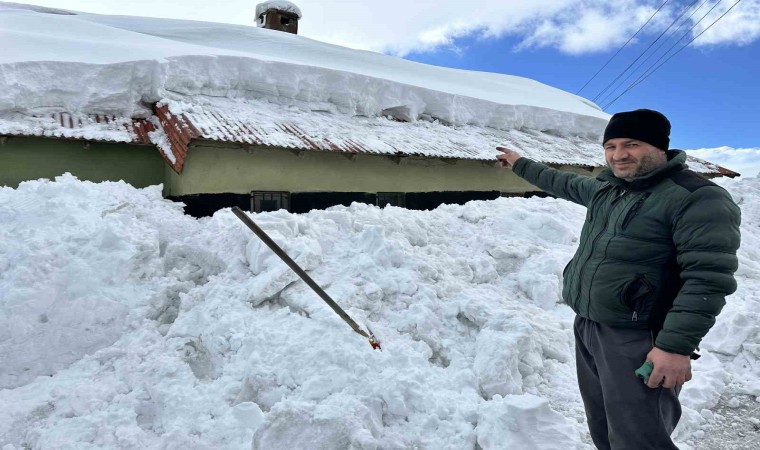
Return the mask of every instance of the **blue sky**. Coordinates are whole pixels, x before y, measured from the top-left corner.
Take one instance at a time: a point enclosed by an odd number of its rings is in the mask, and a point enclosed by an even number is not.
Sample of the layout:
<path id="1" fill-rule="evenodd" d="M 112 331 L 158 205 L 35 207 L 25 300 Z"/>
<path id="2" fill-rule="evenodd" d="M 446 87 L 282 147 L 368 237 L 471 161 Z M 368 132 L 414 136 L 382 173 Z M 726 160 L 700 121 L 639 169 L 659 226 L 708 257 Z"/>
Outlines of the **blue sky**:
<path id="1" fill-rule="evenodd" d="M 722 147 L 713 160 L 733 168 L 752 159 L 760 168 L 760 81 L 760 0 L 682 0 L 442 0 L 396 0 L 370 1 L 346 0 L 295 0 L 303 13 L 298 34 L 313 39 L 359 49 L 382 52 L 429 64 L 523 76 L 575 93 L 648 19 L 653 18 L 634 39 L 580 95 L 592 99 L 678 17 L 683 26 L 644 67 L 655 61 L 675 39 L 692 27 L 682 45 L 714 23 L 704 34 L 610 107 L 608 112 L 645 108 L 661 110 L 673 123 L 672 146 L 687 149 L 709 149 Z M 147 16 L 253 25 L 256 1 L 236 0 L 213 2 L 202 0 L 31 0 L 32 4 L 95 13 Z M 731 149 L 750 149 L 738 159 L 733 159 Z M 714 21 L 735 4 L 720 21 Z"/>

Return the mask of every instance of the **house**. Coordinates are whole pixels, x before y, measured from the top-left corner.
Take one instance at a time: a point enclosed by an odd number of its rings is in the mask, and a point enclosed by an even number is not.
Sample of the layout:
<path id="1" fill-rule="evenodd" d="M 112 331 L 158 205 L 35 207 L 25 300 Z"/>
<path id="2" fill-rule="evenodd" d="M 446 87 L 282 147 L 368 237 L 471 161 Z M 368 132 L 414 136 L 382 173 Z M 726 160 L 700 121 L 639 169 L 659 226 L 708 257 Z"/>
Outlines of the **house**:
<path id="1" fill-rule="evenodd" d="M 0 185 L 15 187 L 22 181 L 70 172 L 82 179 L 97 181 L 122 179 L 138 187 L 163 183 L 165 196 L 186 203 L 188 213 L 202 217 L 224 207 L 236 206 L 256 212 L 284 208 L 296 213 L 355 201 L 420 209 L 434 208 L 440 204 L 531 193 L 536 189 L 510 172 L 494 167 L 497 145 L 519 148 L 527 157 L 564 169 L 594 175 L 605 165 L 598 140 L 609 116 L 588 100 L 525 78 L 436 67 L 379 54 L 321 43 L 296 35 L 301 13 L 291 2 L 275 1 L 257 6 L 255 27 L 153 18 L 93 15 L 14 4 L 0 8 L 0 26 L 10 50 L 0 55 Z M 734 172 L 690 157 L 690 168 L 707 176 L 737 176 Z"/>

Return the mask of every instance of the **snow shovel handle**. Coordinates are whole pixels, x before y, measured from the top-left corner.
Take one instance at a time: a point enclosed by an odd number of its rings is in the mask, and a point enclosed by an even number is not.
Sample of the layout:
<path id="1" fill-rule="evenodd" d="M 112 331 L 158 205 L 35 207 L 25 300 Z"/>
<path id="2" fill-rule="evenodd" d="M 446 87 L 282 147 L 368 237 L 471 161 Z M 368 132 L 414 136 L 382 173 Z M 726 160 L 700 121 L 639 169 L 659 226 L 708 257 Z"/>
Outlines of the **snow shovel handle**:
<path id="1" fill-rule="evenodd" d="M 247 226 L 309 286 L 357 333 L 370 340 L 371 345 L 374 340 L 374 336 L 372 336 L 360 328 L 352 318 L 336 303 L 330 297 L 314 280 L 273 241 L 259 226 L 254 223 L 250 217 L 238 207 L 233 207 L 232 212 Z"/>

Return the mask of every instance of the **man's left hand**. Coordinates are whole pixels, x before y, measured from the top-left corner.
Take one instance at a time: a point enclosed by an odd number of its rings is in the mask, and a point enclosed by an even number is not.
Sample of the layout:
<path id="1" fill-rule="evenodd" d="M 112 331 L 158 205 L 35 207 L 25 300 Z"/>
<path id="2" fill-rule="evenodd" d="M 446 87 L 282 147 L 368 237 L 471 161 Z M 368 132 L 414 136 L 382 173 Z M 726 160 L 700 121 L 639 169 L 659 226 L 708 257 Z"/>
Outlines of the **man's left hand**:
<path id="1" fill-rule="evenodd" d="M 503 153 L 496 157 L 498 161 L 498 165 L 503 168 L 512 168 L 518 159 L 522 157 L 519 153 L 513 150 L 503 147 L 496 147 L 496 151 L 497 150 Z"/>
<path id="2" fill-rule="evenodd" d="M 679 387 L 692 378 L 691 367 L 691 360 L 689 355 L 684 355 L 667 352 L 655 347 L 650 351 L 646 357 L 647 361 L 652 361 L 654 367 L 647 386 L 651 388 L 656 388 L 661 385 L 666 388 Z"/>

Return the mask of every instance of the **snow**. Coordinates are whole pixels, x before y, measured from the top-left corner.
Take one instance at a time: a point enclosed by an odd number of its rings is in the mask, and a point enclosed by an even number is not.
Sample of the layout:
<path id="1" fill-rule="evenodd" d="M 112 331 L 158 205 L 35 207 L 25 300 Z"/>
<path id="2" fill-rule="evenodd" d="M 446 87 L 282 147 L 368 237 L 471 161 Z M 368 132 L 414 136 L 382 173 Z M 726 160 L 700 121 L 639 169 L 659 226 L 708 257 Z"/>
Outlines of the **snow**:
<path id="1" fill-rule="evenodd" d="M 300 19 L 303 17 L 301 12 L 299 8 L 293 3 L 288 1 L 280 0 L 274 0 L 260 3 L 256 6 L 255 18 L 258 18 L 262 14 L 266 12 L 271 9 L 274 10 L 289 12 L 295 15 Z"/>
<path id="2" fill-rule="evenodd" d="M 164 102 L 174 114 L 183 114 L 205 139 L 287 148 L 364 153 L 471 159 L 495 161 L 498 146 L 510 146 L 541 162 L 587 166 L 601 166 L 605 164 L 599 143 L 586 138 L 576 137 L 563 137 L 527 130 L 519 131 L 515 129 L 507 131 L 465 125 L 456 127 L 446 126 L 435 120 L 421 120 L 411 123 L 398 122 L 384 117 L 355 117 L 349 120 L 337 114 L 305 112 L 296 107 L 285 107 L 262 101 L 218 98 L 200 100 L 192 105 L 168 100 Z"/>
<path id="3" fill-rule="evenodd" d="M 578 431 L 560 414 L 550 408 L 547 400 L 530 394 L 524 395 L 510 395 L 505 398 L 496 395 L 491 401 L 483 403 L 480 410 L 478 426 L 478 442 L 482 448 L 526 449 L 549 450 L 563 448 L 567 445 L 571 445 L 579 440 Z"/>
<path id="4" fill-rule="evenodd" d="M 403 112 L 411 120 L 429 116 L 454 125 L 469 125 L 507 130 L 521 127 L 564 135 L 598 139 L 609 116 L 588 100 L 529 79 L 501 74 L 474 72 L 426 65 L 376 53 L 345 48 L 278 31 L 229 24 L 137 17 L 83 14 L 63 15 L 15 8 L 6 3 L 0 11 L 0 38 L 5 45 L 0 57 L 0 115 L 11 112 L 33 116 L 41 113 L 64 112 L 75 114 L 110 114 L 122 117 L 145 117 L 150 115 L 149 105 L 164 98 L 192 103 L 206 97 L 266 100 L 275 104 L 294 105 L 306 111 L 328 111 L 339 115 L 377 117 L 389 111 Z"/>
<path id="5" fill-rule="evenodd" d="M 159 150 L 172 164 L 176 164 L 177 160 L 172 150 L 170 139 L 161 125 L 159 119 L 153 116 L 151 121 L 155 127 L 155 131 L 148 132 L 148 136 L 151 142 L 157 146 Z"/>
<path id="6" fill-rule="evenodd" d="M 499 152 L 494 149 L 499 145 L 519 150 L 524 156 L 544 163 L 596 167 L 603 167 L 606 163 L 598 141 L 576 136 L 559 136 L 546 132 L 512 129 L 508 131 L 466 125 L 449 126 L 431 118 L 408 123 L 382 117 L 354 117 L 348 120 L 343 116 L 326 112 L 306 112 L 296 106 L 283 106 L 260 100 L 218 98 L 200 98 L 191 104 L 178 100 L 162 99 L 157 105 L 169 107 L 169 112 L 192 124 L 201 138 L 227 142 L 283 148 L 360 153 L 466 159 L 493 161 Z M 146 143 L 132 132 L 132 119 L 111 117 L 107 123 L 102 117 L 54 114 L 50 117 L 30 117 L 15 113 L 7 116 L 0 115 L 0 135 L 42 136 Z M 148 132 L 148 138 L 173 165 L 178 159 L 172 151 L 171 142 L 156 116 L 148 118 L 156 130 Z M 694 157 L 690 150 L 688 162 L 689 168 L 699 173 L 718 173 L 718 166 Z"/>
<path id="7" fill-rule="evenodd" d="M 34 5 L 18 3 L 4 2 L 0 2 L 0 11 L 5 10 L 24 10 L 42 12 L 40 13 L 59 14 L 66 15 L 75 14 L 75 12 L 67 10 L 61 9 L 50 8 Z"/>
<path id="8" fill-rule="evenodd" d="M 138 190 L 123 182 L 89 183 L 67 174 L 54 179 L 23 182 L 17 189 L 0 187 L 0 445 L 3 449 L 158 448 L 278 449 L 305 448 L 461 448 L 592 449 L 575 380 L 571 311 L 560 300 L 561 270 L 576 248 L 584 209 L 561 200 L 512 198 L 420 211 L 357 204 L 297 215 L 282 211 L 252 216 L 357 322 L 370 325 L 383 343 L 383 352 L 373 351 L 282 263 L 227 209 L 201 221 L 183 215 L 181 205 L 161 198 L 161 185 Z M 161 100 L 173 114 L 187 114 L 216 139 L 226 139 L 204 112 L 230 111 L 243 118 L 266 117 L 262 129 L 284 120 L 311 131 L 338 129 L 351 139 L 368 139 L 377 149 L 402 127 L 429 143 L 440 139 L 460 148 L 509 143 L 526 153 L 537 147 L 550 156 L 571 145 L 589 161 L 608 116 L 586 100 L 525 78 L 434 67 L 253 27 L 163 19 L 83 14 L 0 2 L 0 132 L 129 142 L 131 117 L 153 118 L 150 105 Z M 744 408 L 743 398 L 760 397 L 760 285 L 760 180 L 719 180 L 733 195 L 744 211 L 738 288 L 703 344 L 703 357 L 694 364 L 694 378 L 683 390 L 684 416 L 675 436 L 685 448 L 711 438 L 730 408 Z M 169 160 L 175 162 L 166 134 L 160 128 L 149 136 Z M 285 135 L 268 134 L 275 144 L 286 146 Z M 106 124 L 93 121 L 93 115 L 117 116 Z M 380 117 L 388 115 L 414 123 L 402 125 Z"/>
<path id="9" fill-rule="evenodd" d="M 95 15 L 0 2 L 0 37 L 5 45 L 0 57 L 0 134 L 57 137 L 125 142 L 135 141 L 129 126 L 132 117 L 154 119 L 151 104 L 160 101 L 192 113 L 199 126 L 210 123 L 205 138 L 304 148 L 303 140 L 283 130 L 295 124 L 319 150 L 334 150 L 335 146 L 354 153 L 358 141 L 367 152 L 485 160 L 494 159 L 496 145 L 511 145 L 537 160 L 548 163 L 604 166 L 597 144 L 609 116 L 587 100 L 528 79 L 507 75 L 458 70 L 421 64 L 381 54 L 340 47 L 281 32 L 228 24 L 139 17 Z M 171 163 L 177 161 L 164 132 L 160 129 L 150 133 L 150 139 Z M 703 173 L 716 172 L 715 166 L 690 158 L 691 169 Z M 76 127 L 59 126 L 60 116 L 84 122 Z M 106 124 L 93 122 L 93 115 L 115 116 L 115 120 Z M 266 134 L 253 137 L 246 135 L 250 128 L 266 130 Z M 243 123 L 232 138 L 223 134 Z M 389 123 L 387 116 L 413 123 Z M 225 123 L 213 123 L 219 117 L 226 117 Z"/>
<path id="10" fill-rule="evenodd" d="M 689 155 L 708 160 L 735 171 L 739 173 L 744 177 L 756 177 L 760 176 L 760 148 L 735 148 L 724 146 L 723 147 L 688 150 Z"/>
<path id="11" fill-rule="evenodd" d="M 162 199 L 160 185 L 138 190 L 122 182 L 89 183 L 66 174 L 53 180 L 24 181 L 17 189 L 0 188 L 0 415 L 0 444 L 5 449 L 160 448 L 276 449 L 281 448 L 462 448 L 591 449 L 574 373 L 572 311 L 560 301 L 561 270 L 576 248 L 585 210 L 562 200 L 509 198 L 417 211 L 357 204 L 299 215 L 280 211 L 252 216 L 359 324 L 369 324 L 383 342 L 383 352 L 373 351 L 249 231 L 228 209 L 200 221 L 183 215 L 181 205 Z M 740 398 L 760 396 L 760 282 L 760 180 L 720 180 L 744 210 L 737 289 L 702 346 L 703 357 L 694 363 L 694 379 L 683 389 L 684 416 L 675 436 L 683 449 L 714 437 L 713 429 L 726 417 L 722 404 L 741 406 Z"/>
<path id="12" fill-rule="evenodd" d="M 39 136 L 100 141 L 106 141 L 130 143 L 135 141 L 135 136 L 132 130 L 132 119 L 123 117 L 111 117 L 108 121 L 102 120 L 97 120 L 95 116 L 75 115 L 64 113 L 55 113 L 41 117 L 33 117 L 15 113 L 5 114 L 0 114 L 0 134 L 7 135 Z M 61 123 L 74 125 L 74 127 L 65 126 Z"/>

